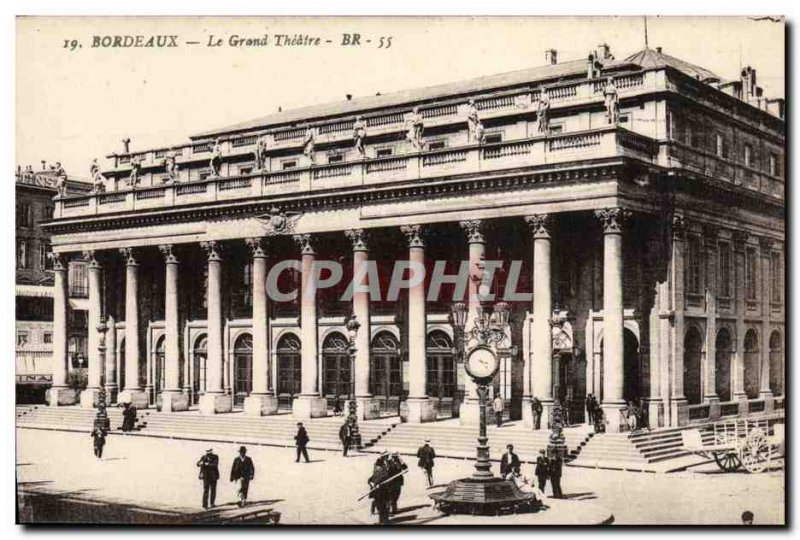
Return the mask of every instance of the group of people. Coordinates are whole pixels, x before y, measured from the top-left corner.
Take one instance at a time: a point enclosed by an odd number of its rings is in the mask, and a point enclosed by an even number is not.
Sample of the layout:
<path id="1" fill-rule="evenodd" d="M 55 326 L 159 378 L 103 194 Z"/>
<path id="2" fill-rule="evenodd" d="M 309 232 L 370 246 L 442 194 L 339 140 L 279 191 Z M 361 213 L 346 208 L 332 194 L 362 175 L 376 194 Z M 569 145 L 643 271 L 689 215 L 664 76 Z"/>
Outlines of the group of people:
<path id="1" fill-rule="evenodd" d="M 199 469 L 199 478 L 203 483 L 202 505 L 204 509 L 213 508 L 216 503 L 216 487 L 220 476 L 219 469 L 219 458 L 210 447 L 196 464 Z M 236 485 L 238 504 L 241 508 L 246 504 L 248 495 L 250 482 L 254 479 L 255 471 L 252 459 L 246 455 L 247 450 L 245 446 L 241 446 L 237 457 L 233 459 L 229 480 Z"/>
<path id="2" fill-rule="evenodd" d="M 398 512 L 398 503 L 404 483 L 404 475 L 408 468 L 397 452 L 383 452 L 375 462 L 372 473 L 368 480 L 369 488 L 369 498 L 372 499 L 371 514 L 377 513 L 379 517 L 379 523 L 384 523 L 388 521 L 390 515 Z"/>
<path id="3" fill-rule="evenodd" d="M 122 413 L 123 419 L 121 430 L 124 432 L 129 432 L 134 430 L 136 425 L 137 417 L 137 409 L 132 403 L 126 402 L 122 404 L 123 409 Z"/>
<path id="4" fill-rule="evenodd" d="M 509 444 L 506 451 L 501 458 L 500 469 L 500 474 L 503 478 L 515 480 L 522 489 L 532 491 L 540 502 L 542 501 L 548 480 L 550 480 L 553 498 L 563 498 L 563 493 L 561 487 L 561 479 L 563 467 L 563 459 L 560 454 L 555 453 L 549 458 L 544 450 L 540 450 L 535 464 L 534 475 L 537 480 L 537 485 L 533 486 L 521 473 L 521 462 L 518 456 L 514 451 L 513 445 Z"/>
<path id="5" fill-rule="evenodd" d="M 645 410 L 638 398 L 635 398 L 629 401 L 626 401 L 626 405 L 623 409 L 630 436 L 632 435 L 641 429 L 647 429 L 647 419 Z"/>
<path id="6" fill-rule="evenodd" d="M 595 433 L 605 432 L 604 413 L 599 403 L 593 394 L 589 392 L 585 399 L 585 405 L 587 416 L 587 422 L 594 426 Z"/>

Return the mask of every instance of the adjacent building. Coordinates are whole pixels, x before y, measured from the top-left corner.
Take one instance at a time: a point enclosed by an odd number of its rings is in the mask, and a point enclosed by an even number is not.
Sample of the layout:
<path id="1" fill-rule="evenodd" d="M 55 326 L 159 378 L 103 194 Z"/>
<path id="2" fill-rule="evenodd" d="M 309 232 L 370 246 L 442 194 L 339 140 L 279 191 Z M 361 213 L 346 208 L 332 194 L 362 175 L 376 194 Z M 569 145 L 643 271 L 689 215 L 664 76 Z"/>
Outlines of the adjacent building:
<path id="1" fill-rule="evenodd" d="M 505 399 L 509 416 L 530 422 L 533 396 L 549 411 L 555 402 L 569 407 L 573 421 L 582 421 L 586 394 L 598 396 L 611 430 L 618 430 L 626 402 L 641 402 L 653 428 L 772 410 L 784 406 L 785 126 L 782 101 L 764 97 L 752 68 L 743 69 L 739 80 L 725 81 L 708 70 L 649 48 L 617 61 L 605 45 L 582 60 L 561 62 L 551 50 L 544 66 L 443 85 L 283 111 L 247 122 L 193 135 L 184 144 L 111 154 L 96 191 L 57 198 L 54 220 L 46 225 L 55 252 L 53 404 L 72 402 L 65 388 L 69 343 L 68 261 L 83 260 L 88 266 L 88 385 L 80 400 L 91 407 L 102 383 L 113 398 L 175 411 L 197 406 L 206 415 L 240 408 L 255 416 L 289 408 L 302 417 L 326 416 L 336 398 L 355 393 L 362 419 L 399 414 L 412 423 L 459 415 L 465 424 L 478 421 L 477 396 L 455 350 L 449 298 L 426 300 L 424 287 L 413 287 L 393 301 L 356 292 L 352 301 L 340 301 L 346 285 L 324 288 L 299 301 L 271 301 L 266 294 L 265 276 L 282 260 L 299 260 L 300 273 L 285 272 L 278 286 L 309 288 L 319 276 L 311 271 L 316 260 L 343 262 L 346 277 L 358 273 L 370 260 L 387 269 L 398 259 L 427 265 L 444 260 L 451 275 L 467 260 L 470 277 L 481 278 L 489 261 L 523 261 L 516 289 L 533 293 L 532 299 L 514 300 L 506 339 L 493 345 L 502 363 L 492 391 Z M 353 360 L 345 321 L 352 312 L 360 323 Z M 97 325 L 106 320 L 106 361 L 101 363 Z M 470 325 L 478 315 L 478 305 L 470 298 Z M 512 276 L 493 285 L 500 295 Z"/>

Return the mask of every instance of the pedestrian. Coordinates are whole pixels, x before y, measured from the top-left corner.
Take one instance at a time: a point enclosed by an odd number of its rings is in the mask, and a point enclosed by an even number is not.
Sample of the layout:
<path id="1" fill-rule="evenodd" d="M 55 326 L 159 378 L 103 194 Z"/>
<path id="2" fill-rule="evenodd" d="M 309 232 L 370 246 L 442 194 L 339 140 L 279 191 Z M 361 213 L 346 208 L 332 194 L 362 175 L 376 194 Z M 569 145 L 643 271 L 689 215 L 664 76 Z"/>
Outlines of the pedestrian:
<path id="1" fill-rule="evenodd" d="M 333 408 L 333 412 L 334 416 L 338 416 L 342 414 L 342 406 L 341 399 L 339 395 L 334 396 Z"/>
<path id="2" fill-rule="evenodd" d="M 518 456 L 513 451 L 513 445 L 509 444 L 507 447 L 507 452 L 502 455 L 500 467 L 500 474 L 502 478 L 506 478 L 511 473 L 520 473 L 520 461 Z"/>
<path id="3" fill-rule="evenodd" d="M 310 440 L 306 431 L 302 423 L 298 422 L 297 425 L 298 428 L 297 433 L 294 438 L 296 443 L 296 462 L 300 461 L 301 453 L 304 458 L 306 463 L 310 462 L 307 450 L 307 445 Z"/>
<path id="4" fill-rule="evenodd" d="M 593 425 L 594 421 L 596 402 L 594 398 L 593 394 L 589 393 L 585 398 L 586 418 L 586 423 L 589 425 Z"/>
<path id="5" fill-rule="evenodd" d="M 499 394 L 493 399 L 493 409 L 495 416 L 496 420 L 496 424 L 498 428 L 502 426 L 504 407 L 504 401 Z"/>
<path id="6" fill-rule="evenodd" d="M 535 475 L 537 479 L 538 488 L 543 494 L 546 487 L 549 473 L 549 460 L 547 457 L 545 450 L 539 450 L 539 456 L 537 457 L 535 469 Z"/>
<path id="7" fill-rule="evenodd" d="M 372 507 L 371 514 L 377 512 L 379 516 L 379 524 L 387 523 L 389 516 L 389 502 L 387 485 L 384 483 L 389 479 L 388 453 L 384 452 L 375 462 L 372 474 L 368 480 L 368 484 L 370 488 L 370 492 L 369 496 L 372 501 Z"/>
<path id="8" fill-rule="evenodd" d="M 99 426 L 95 426 L 91 434 L 93 440 L 94 454 L 98 459 L 102 459 L 103 450 L 105 443 L 106 438 L 106 434 L 104 430 Z"/>
<path id="9" fill-rule="evenodd" d="M 563 494 L 561 488 L 561 481 L 563 461 L 560 455 L 556 453 L 549 461 L 549 477 L 551 484 L 554 498 L 563 498 Z"/>
<path id="10" fill-rule="evenodd" d="M 125 432 L 129 432 L 135 430 L 135 425 L 137 418 L 137 410 L 135 406 L 129 402 L 123 403 L 123 421 L 122 430 Z"/>
<path id="11" fill-rule="evenodd" d="M 230 476 L 230 481 L 236 483 L 236 489 L 239 501 L 238 504 L 241 508 L 246 505 L 250 481 L 254 480 L 254 465 L 251 458 L 246 455 L 246 446 L 241 446 L 239 450 L 239 456 L 233 460 Z"/>
<path id="12" fill-rule="evenodd" d="M 632 402 L 628 402 L 626 409 L 626 419 L 629 432 L 628 435 L 629 439 L 636 432 L 637 428 L 637 419 L 638 413 L 636 407 Z"/>
<path id="13" fill-rule="evenodd" d="M 203 490 L 202 507 L 206 509 L 215 505 L 216 491 L 216 485 L 219 478 L 219 472 L 218 467 L 219 459 L 217 455 L 213 453 L 213 450 L 209 448 L 203 456 L 198 460 L 197 465 L 200 468 L 199 477 L 203 482 Z"/>
<path id="14" fill-rule="evenodd" d="M 390 506 L 390 512 L 395 515 L 398 511 L 398 503 L 404 483 L 403 471 L 408 469 L 407 465 L 402 460 L 397 452 L 392 452 L 389 457 L 388 462 L 388 470 L 390 479 L 387 483 L 388 487 L 388 494 Z"/>
<path id="15" fill-rule="evenodd" d="M 433 486 L 433 476 L 434 460 L 436 456 L 434 449 L 430 445 L 430 439 L 425 439 L 423 446 L 419 448 L 417 454 L 418 462 L 418 466 L 425 471 L 428 487 Z"/>
<path id="16" fill-rule="evenodd" d="M 342 444 L 342 450 L 343 448 L 342 456 L 347 457 L 348 453 L 352 440 L 352 427 L 351 423 L 349 419 L 344 422 L 340 428 L 339 433 L 339 438 Z"/>
<path id="17" fill-rule="evenodd" d="M 541 418 L 543 410 L 543 406 L 537 397 L 533 397 L 531 404 L 534 424 L 534 429 L 538 430 L 541 429 Z"/>

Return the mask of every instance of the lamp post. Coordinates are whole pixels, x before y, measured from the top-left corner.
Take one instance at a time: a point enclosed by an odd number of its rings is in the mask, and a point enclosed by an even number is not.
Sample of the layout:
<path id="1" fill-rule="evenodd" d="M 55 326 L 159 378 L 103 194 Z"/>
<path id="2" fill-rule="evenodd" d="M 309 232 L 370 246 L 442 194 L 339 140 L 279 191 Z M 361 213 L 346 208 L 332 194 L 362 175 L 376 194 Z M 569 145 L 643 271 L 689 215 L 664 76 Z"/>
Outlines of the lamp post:
<path id="1" fill-rule="evenodd" d="M 452 305 L 451 317 L 458 360 L 463 363 L 467 372 L 476 384 L 479 400 L 479 430 L 474 471 L 471 477 L 463 478 L 450 483 L 444 492 L 430 494 L 444 513 L 488 514 L 498 514 L 504 510 L 512 510 L 529 503 L 535 495 L 521 492 L 514 481 L 492 475 L 486 421 L 486 408 L 489 385 L 499 370 L 499 361 L 493 347 L 507 339 L 506 328 L 510 313 L 510 306 L 503 301 L 493 305 L 487 302 L 481 302 L 476 315 L 474 328 L 466 329 L 468 307 L 463 302 Z M 479 343 L 466 352 L 466 344 L 473 338 Z"/>
<path id="2" fill-rule="evenodd" d="M 350 363 L 350 397 L 348 411 L 348 421 L 351 425 L 351 434 L 353 443 L 356 448 L 361 448 L 361 440 L 357 420 L 357 403 L 355 397 L 355 358 L 357 350 L 355 346 L 355 340 L 359 330 L 360 325 L 354 313 L 348 319 L 346 324 L 349 340 L 349 346 L 348 351 Z"/>
<path id="3" fill-rule="evenodd" d="M 110 430 L 110 421 L 107 414 L 106 407 L 106 400 L 107 396 L 105 388 L 105 373 L 106 333 L 108 329 L 104 319 L 101 319 L 100 324 L 96 327 L 99 334 L 98 346 L 100 369 L 100 381 L 98 394 L 97 411 L 94 421 L 94 428 L 99 428 L 107 434 Z"/>

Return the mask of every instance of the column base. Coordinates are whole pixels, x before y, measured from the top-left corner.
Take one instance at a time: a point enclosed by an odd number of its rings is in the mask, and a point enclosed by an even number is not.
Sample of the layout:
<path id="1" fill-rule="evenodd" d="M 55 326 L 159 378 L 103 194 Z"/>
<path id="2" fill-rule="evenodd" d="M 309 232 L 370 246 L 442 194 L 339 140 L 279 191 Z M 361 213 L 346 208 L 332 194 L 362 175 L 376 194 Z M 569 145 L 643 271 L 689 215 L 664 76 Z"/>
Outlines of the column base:
<path id="1" fill-rule="evenodd" d="M 661 398 L 655 398 L 647 400 L 647 413 L 648 427 L 652 429 L 663 427 L 664 421 L 664 405 Z"/>
<path id="2" fill-rule="evenodd" d="M 600 405 L 603 412 L 604 417 L 605 431 L 611 433 L 618 433 L 627 429 L 627 424 L 621 412 L 626 406 L 626 404 L 623 400 L 622 402 L 605 402 Z"/>
<path id="3" fill-rule="evenodd" d="M 688 400 L 684 398 L 680 399 L 675 399 L 670 402 L 671 412 L 671 417 L 673 421 L 673 427 L 678 427 L 687 425 L 689 422 L 689 417 Z"/>
<path id="4" fill-rule="evenodd" d="M 480 422 L 480 407 L 478 399 L 469 400 L 469 399 L 460 404 L 459 421 L 460 425 L 471 426 L 478 426 Z M 494 416 L 491 409 L 491 405 L 487 404 L 485 411 L 487 421 L 487 425 L 491 425 L 494 420 Z"/>
<path id="5" fill-rule="evenodd" d="M 715 395 L 713 396 L 707 396 L 705 401 L 709 406 L 709 420 L 718 420 L 721 415 L 721 409 L 719 397 Z"/>
<path id="6" fill-rule="evenodd" d="M 161 406 L 160 410 L 163 412 L 176 412 L 189 410 L 189 403 L 188 396 L 182 393 L 178 390 L 172 390 L 168 391 L 163 391 L 161 395 Z"/>
<path id="7" fill-rule="evenodd" d="M 138 409 L 146 409 L 149 405 L 149 400 L 147 394 L 143 390 L 138 389 L 134 390 L 125 390 L 121 392 L 118 397 L 118 403 L 131 403 Z"/>
<path id="8" fill-rule="evenodd" d="M 523 396 L 522 401 L 521 408 L 522 420 L 524 427 L 529 428 L 533 428 L 534 424 L 534 421 L 531 403 L 533 402 L 530 396 Z"/>
<path id="9" fill-rule="evenodd" d="M 317 418 L 327 416 L 327 400 L 316 395 L 300 395 L 295 398 L 292 404 L 292 412 L 294 416 L 303 419 Z"/>
<path id="10" fill-rule="evenodd" d="M 118 398 L 119 390 L 116 384 L 112 385 L 108 385 L 105 387 L 106 393 L 106 403 L 110 405 L 116 403 Z"/>
<path id="11" fill-rule="evenodd" d="M 744 392 L 740 393 L 735 393 L 733 397 L 733 401 L 738 401 L 738 416 L 746 416 L 749 412 L 749 405 L 748 396 Z"/>
<path id="12" fill-rule="evenodd" d="M 438 406 L 439 402 L 438 398 L 409 398 L 401 403 L 400 412 L 401 421 L 409 423 L 418 423 L 431 422 L 436 420 L 438 415 Z"/>
<path id="13" fill-rule="evenodd" d="M 274 395 L 264 394 L 252 394 L 244 399 L 244 411 L 247 416 L 265 416 L 277 414 L 278 410 L 278 399 Z"/>
<path id="14" fill-rule="evenodd" d="M 97 407 L 100 393 L 99 388 L 87 388 L 80 392 L 80 406 L 83 408 L 93 408 Z"/>
<path id="15" fill-rule="evenodd" d="M 764 413 L 770 413 L 774 411 L 774 397 L 771 391 L 767 390 L 765 391 L 761 391 L 758 398 L 764 399 L 765 404 Z"/>
<path id="16" fill-rule="evenodd" d="M 219 413 L 224 413 L 231 412 L 233 407 L 233 401 L 231 395 L 220 393 L 207 393 L 200 396 L 198 406 L 199 411 L 203 415 L 213 415 Z"/>
<path id="17" fill-rule="evenodd" d="M 52 387 L 47 390 L 47 401 L 49 406 L 57 407 L 58 406 L 70 406 L 76 404 L 78 397 L 77 391 L 74 390 L 68 387 Z"/>

